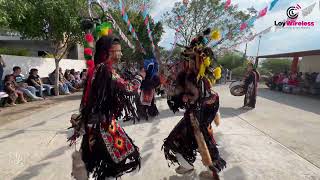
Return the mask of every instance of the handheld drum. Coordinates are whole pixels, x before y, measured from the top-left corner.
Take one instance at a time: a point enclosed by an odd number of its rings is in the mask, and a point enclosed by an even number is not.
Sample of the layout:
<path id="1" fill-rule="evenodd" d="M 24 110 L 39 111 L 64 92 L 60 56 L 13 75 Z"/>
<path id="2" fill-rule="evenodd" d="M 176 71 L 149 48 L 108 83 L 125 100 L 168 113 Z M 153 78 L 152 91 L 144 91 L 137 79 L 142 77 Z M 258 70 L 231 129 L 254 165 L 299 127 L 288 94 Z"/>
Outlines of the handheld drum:
<path id="1" fill-rule="evenodd" d="M 230 91 L 230 93 L 234 96 L 241 96 L 245 95 L 245 91 L 243 81 L 234 81 L 236 82 L 232 82 L 229 87 Z"/>

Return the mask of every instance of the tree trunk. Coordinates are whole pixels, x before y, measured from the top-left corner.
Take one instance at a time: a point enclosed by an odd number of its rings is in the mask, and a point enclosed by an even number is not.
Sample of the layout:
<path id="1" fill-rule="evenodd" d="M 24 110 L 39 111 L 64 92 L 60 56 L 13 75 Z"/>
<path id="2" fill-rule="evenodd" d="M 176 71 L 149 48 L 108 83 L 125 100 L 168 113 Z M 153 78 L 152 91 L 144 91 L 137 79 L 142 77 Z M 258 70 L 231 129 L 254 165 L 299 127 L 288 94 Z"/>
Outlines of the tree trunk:
<path id="1" fill-rule="evenodd" d="M 59 77 L 60 79 L 59 74 L 59 64 L 60 60 L 59 59 L 55 59 L 55 67 L 56 65 L 55 70 L 55 75 L 56 79 L 55 77 L 54 87 L 55 95 L 58 96 L 59 96 Z"/>

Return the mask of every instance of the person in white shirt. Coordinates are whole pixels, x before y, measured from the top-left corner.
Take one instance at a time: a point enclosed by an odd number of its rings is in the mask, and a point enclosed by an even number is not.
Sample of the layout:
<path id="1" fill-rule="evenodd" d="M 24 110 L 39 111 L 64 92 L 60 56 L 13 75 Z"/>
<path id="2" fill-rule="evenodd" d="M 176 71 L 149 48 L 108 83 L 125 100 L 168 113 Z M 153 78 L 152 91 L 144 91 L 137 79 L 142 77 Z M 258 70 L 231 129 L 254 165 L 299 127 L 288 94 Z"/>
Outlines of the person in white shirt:
<path id="1" fill-rule="evenodd" d="M 315 81 L 316 83 L 320 83 L 320 73 L 318 73 L 318 74 Z"/>

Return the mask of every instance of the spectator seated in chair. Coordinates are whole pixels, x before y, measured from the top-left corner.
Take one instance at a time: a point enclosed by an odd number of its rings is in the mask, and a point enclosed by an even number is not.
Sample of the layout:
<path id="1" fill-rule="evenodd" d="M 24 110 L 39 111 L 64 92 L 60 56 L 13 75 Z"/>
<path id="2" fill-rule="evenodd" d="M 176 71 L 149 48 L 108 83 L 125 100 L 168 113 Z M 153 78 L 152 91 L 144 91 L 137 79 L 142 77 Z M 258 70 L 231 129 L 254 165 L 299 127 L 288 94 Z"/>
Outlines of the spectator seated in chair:
<path id="1" fill-rule="evenodd" d="M 81 73 L 80 74 L 80 78 L 83 82 L 86 81 L 87 77 L 87 69 L 83 69 Z"/>
<path id="2" fill-rule="evenodd" d="M 278 76 L 278 77 L 275 83 L 276 84 L 276 88 L 278 91 L 282 91 L 283 85 L 283 81 L 285 78 L 285 77 L 284 73 L 280 73 Z"/>
<path id="3" fill-rule="evenodd" d="M 64 95 L 69 95 L 70 93 L 70 91 L 68 85 L 62 81 L 63 79 L 63 75 L 62 78 L 60 73 L 59 78 L 58 84 L 60 93 Z M 53 72 L 49 74 L 49 80 L 51 85 L 54 85 L 55 84 L 56 76 L 56 71 L 54 70 Z"/>
<path id="4" fill-rule="evenodd" d="M 15 86 L 17 88 L 24 93 L 32 100 L 43 100 L 43 98 L 36 96 L 36 88 L 32 86 L 28 86 L 25 82 L 25 78 L 24 77 L 21 73 L 21 68 L 17 66 L 16 65 L 13 69 L 13 74 L 15 78 L 15 82 L 14 80 Z"/>
<path id="5" fill-rule="evenodd" d="M 11 106 L 15 106 L 16 101 L 19 97 L 19 99 L 21 103 L 25 103 L 27 102 L 22 91 L 18 90 L 15 84 L 15 79 L 14 75 L 10 74 L 11 75 L 6 75 L 4 81 L 5 88 L 5 92 L 9 95 L 8 99 L 8 105 Z"/>
<path id="6" fill-rule="evenodd" d="M 69 81 L 73 84 L 73 86 L 77 88 L 81 88 L 81 85 L 80 72 L 76 72 L 75 69 L 71 69 L 70 72 L 70 76 L 72 80 L 73 81 Z"/>
<path id="7" fill-rule="evenodd" d="M 314 73 L 310 76 L 312 76 L 312 83 L 310 89 L 310 93 L 314 95 L 320 95 L 320 73 Z"/>
<path id="8" fill-rule="evenodd" d="M 78 88 L 79 88 L 79 85 L 76 80 L 74 74 L 75 74 L 75 70 L 74 69 L 70 70 L 67 69 L 65 72 L 64 76 L 65 80 L 71 83 L 73 87 Z"/>
<path id="9" fill-rule="evenodd" d="M 287 93 L 295 93 L 293 94 L 299 93 L 300 89 L 299 87 L 299 83 L 297 78 L 297 74 L 296 73 L 292 73 L 288 79 L 288 81 L 284 86 L 284 87 L 283 91 Z"/>
<path id="10" fill-rule="evenodd" d="M 72 92 L 75 92 L 79 90 L 73 86 L 72 83 L 65 78 L 62 72 L 62 68 L 59 68 L 59 79 L 62 83 L 67 85 L 69 90 Z"/>
<path id="11" fill-rule="evenodd" d="M 40 96 L 43 97 L 44 97 L 43 92 L 43 88 L 46 91 L 48 96 L 51 96 L 51 91 L 53 88 L 52 86 L 47 84 L 43 84 L 42 80 L 41 80 L 39 75 L 38 74 L 38 69 L 31 69 L 29 73 L 29 76 L 27 80 L 28 85 L 31 86 L 35 87 L 38 91 Z"/>

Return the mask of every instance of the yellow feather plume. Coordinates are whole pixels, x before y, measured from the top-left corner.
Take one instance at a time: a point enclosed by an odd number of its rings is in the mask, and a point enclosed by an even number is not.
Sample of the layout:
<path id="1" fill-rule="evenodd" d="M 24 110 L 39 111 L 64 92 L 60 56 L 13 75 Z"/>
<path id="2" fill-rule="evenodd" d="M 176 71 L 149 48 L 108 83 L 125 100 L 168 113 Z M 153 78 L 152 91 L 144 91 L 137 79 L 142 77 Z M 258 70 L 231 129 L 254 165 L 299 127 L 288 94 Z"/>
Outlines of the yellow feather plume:
<path id="1" fill-rule="evenodd" d="M 220 40 L 221 36 L 220 32 L 217 30 L 216 30 L 212 32 L 210 36 L 211 36 L 211 40 L 215 40 L 216 41 Z"/>

